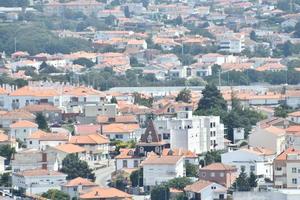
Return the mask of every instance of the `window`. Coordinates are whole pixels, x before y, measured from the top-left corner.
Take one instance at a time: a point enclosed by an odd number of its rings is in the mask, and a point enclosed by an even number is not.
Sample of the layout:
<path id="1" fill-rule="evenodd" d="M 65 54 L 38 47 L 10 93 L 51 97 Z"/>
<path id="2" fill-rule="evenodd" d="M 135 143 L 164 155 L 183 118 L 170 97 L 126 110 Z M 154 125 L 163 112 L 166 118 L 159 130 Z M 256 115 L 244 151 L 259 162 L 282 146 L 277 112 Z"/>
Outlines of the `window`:
<path id="1" fill-rule="evenodd" d="M 206 177 L 206 173 L 204 172 L 202 172 L 202 177 Z"/>
<path id="2" fill-rule="evenodd" d="M 32 144 L 32 141 L 30 141 L 29 144 Z"/>
<path id="3" fill-rule="evenodd" d="M 295 178 L 292 179 L 292 184 L 297 184 L 297 179 Z"/>
<path id="4" fill-rule="evenodd" d="M 224 177 L 224 173 L 222 171 L 220 174 L 220 177 Z"/>
<path id="5" fill-rule="evenodd" d="M 77 191 L 77 187 L 75 187 L 74 186 L 73 191 Z"/>
<path id="6" fill-rule="evenodd" d="M 292 168 L 292 173 L 297 173 L 297 168 Z"/>
<path id="7" fill-rule="evenodd" d="M 23 129 L 23 132 L 26 133 L 26 129 Z"/>
<path id="8" fill-rule="evenodd" d="M 134 160 L 134 167 L 137 168 L 139 164 L 139 161 L 138 160 Z"/>
<path id="9" fill-rule="evenodd" d="M 250 166 L 250 171 L 253 172 L 255 171 L 255 166 L 253 165 Z"/>
<path id="10" fill-rule="evenodd" d="M 127 168 L 127 160 L 123 160 L 123 168 Z"/>
<path id="11" fill-rule="evenodd" d="M 245 170 L 245 166 L 243 165 L 240 167 L 242 172 L 243 171 Z"/>
<path id="12" fill-rule="evenodd" d="M 277 172 L 278 171 L 281 171 L 283 169 L 280 167 L 276 167 Z"/>
<path id="13" fill-rule="evenodd" d="M 211 177 L 215 177 L 215 173 L 213 172 L 211 172 L 210 175 Z"/>

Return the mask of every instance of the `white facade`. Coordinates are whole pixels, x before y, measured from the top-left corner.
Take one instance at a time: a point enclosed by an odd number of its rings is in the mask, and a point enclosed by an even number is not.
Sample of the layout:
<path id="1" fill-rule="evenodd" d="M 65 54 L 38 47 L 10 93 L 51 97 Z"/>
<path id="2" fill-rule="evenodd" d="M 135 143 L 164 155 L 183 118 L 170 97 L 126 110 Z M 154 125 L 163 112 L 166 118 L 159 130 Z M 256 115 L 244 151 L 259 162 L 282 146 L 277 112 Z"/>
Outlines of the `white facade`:
<path id="1" fill-rule="evenodd" d="M 222 35 L 222 37 L 218 39 L 219 46 L 221 51 L 225 51 L 231 53 L 241 53 L 244 49 L 245 43 L 244 45 L 245 41 L 244 35 L 237 34 L 231 33 L 227 33 L 229 34 Z"/>
<path id="2" fill-rule="evenodd" d="M 56 189 L 60 190 L 60 185 L 66 183 L 66 179 L 67 175 L 62 173 L 45 170 L 38 169 L 34 170 L 30 170 L 31 172 L 28 171 L 24 172 L 25 171 L 18 173 L 13 173 L 12 178 L 12 184 L 14 188 L 23 189 L 25 189 L 25 192 L 29 194 L 40 194 L 46 192 L 50 189 Z M 34 171 L 41 171 L 41 173 L 37 173 Z M 32 171 L 32 174 L 28 174 L 31 173 Z"/>
<path id="3" fill-rule="evenodd" d="M 32 134 L 30 133 L 33 133 L 39 129 L 36 127 L 19 127 L 17 128 L 11 128 L 9 133 L 12 138 L 20 139 L 22 141 L 26 141 L 24 140 Z"/>
<path id="4" fill-rule="evenodd" d="M 106 104 L 102 103 L 104 104 L 97 104 L 99 105 L 93 104 L 85 105 L 84 108 L 84 113 L 86 117 L 94 117 L 100 115 L 104 115 L 110 117 L 115 117 L 117 114 L 117 105 L 115 104 Z"/>
<path id="5" fill-rule="evenodd" d="M 157 129 L 163 140 L 171 144 L 172 149 L 176 148 L 180 148 L 184 149 L 189 150 L 196 153 L 201 153 L 205 152 L 216 149 L 214 150 L 224 149 L 224 125 L 220 123 L 220 118 L 216 116 L 192 116 L 192 111 L 186 111 L 182 112 L 179 112 L 177 118 L 160 118 L 155 120 L 154 123 Z"/>
<path id="6" fill-rule="evenodd" d="M 160 163 L 143 163 L 143 182 L 144 186 L 149 187 L 154 186 L 161 183 L 166 182 L 172 179 L 177 177 L 181 177 L 185 176 L 185 172 L 183 159 L 182 157 L 175 163 L 165 163 L 162 161 L 164 157 L 159 158 L 161 159 Z"/>
<path id="7" fill-rule="evenodd" d="M 284 151 L 285 145 L 285 131 L 279 128 L 271 126 L 271 127 L 264 128 L 260 128 L 258 125 L 252 132 L 249 136 L 249 145 L 253 147 L 261 147 L 272 150 L 278 154 L 282 152 L 283 149 Z"/>
<path id="8" fill-rule="evenodd" d="M 234 165 L 238 170 L 238 174 L 240 174 L 242 167 L 248 175 L 248 177 L 252 171 L 256 176 L 261 176 L 265 178 L 273 179 L 273 166 L 272 164 L 275 157 L 275 153 L 271 155 L 260 154 L 256 151 L 251 149 L 240 149 L 232 152 L 228 152 L 221 155 L 222 163 L 229 165 Z"/>
<path id="9" fill-rule="evenodd" d="M 223 186 L 219 184 L 215 183 L 212 182 L 212 183 L 198 191 L 197 192 L 197 193 L 194 191 L 190 191 L 186 190 L 186 193 L 189 200 L 197 199 L 197 194 L 201 195 L 200 196 L 200 199 L 203 200 L 210 200 L 221 199 L 219 200 L 223 199 L 221 198 L 226 199 L 226 191 L 227 189 Z"/>
<path id="10" fill-rule="evenodd" d="M 69 141 L 67 140 L 46 140 L 35 138 L 30 138 L 26 140 L 27 148 L 31 149 L 44 150 L 49 147 L 54 147 L 60 145 L 65 144 Z"/>
<path id="11" fill-rule="evenodd" d="M 117 159 L 116 157 L 116 170 L 120 170 L 124 168 L 130 169 L 137 168 L 139 167 L 141 160 L 140 158 L 127 158 Z"/>

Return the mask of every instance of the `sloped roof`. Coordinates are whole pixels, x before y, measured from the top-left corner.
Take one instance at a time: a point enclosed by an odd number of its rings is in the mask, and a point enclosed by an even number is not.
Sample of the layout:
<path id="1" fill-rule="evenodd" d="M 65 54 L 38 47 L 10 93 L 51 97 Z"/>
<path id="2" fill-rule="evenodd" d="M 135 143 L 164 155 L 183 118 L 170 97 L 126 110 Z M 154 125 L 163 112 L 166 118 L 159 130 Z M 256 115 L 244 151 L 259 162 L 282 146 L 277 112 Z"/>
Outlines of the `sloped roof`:
<path id="1" fill-rule="evenodd" d="M 145 131 L 141 136 L 140 143 L 150 143 L 154 142 L 155 143 L 160 142 L 160 138 L 159 137 L 156 129 L 152 120 L 151 120 L 148 125 Z M 151 141 L 149 141 L 149 138 L 151 138 Z"/>

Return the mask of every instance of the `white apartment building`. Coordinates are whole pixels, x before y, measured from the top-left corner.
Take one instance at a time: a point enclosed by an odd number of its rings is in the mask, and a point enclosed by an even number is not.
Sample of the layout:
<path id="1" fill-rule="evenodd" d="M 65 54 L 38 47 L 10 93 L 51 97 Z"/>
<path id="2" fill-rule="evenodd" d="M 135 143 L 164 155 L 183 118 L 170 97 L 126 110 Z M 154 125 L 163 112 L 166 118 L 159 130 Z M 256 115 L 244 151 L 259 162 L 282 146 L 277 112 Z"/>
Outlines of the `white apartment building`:
<path id="1" fill-rule="evenodd" d="M 234 151 L 225 153 L 221 155 L 221 162 L 228 165 L 232 165 L 236 167 L 238 171 L 239 175 L 241 171 L 243 168 L 248 175 L 249 176 L 251 172 L 260 177 L 268 178 L 272 180 L 273 178 L 273 161 L 276 155 L 273 151 L 262 148 L 254 148 L 250 147 L 248 148 L 244 148 Z"/>
<path id="2" fill-rule="evenodd" d="M 15 138 L 20 140 L 22 141 L 26 141 L 24 140 L 32 134 L 32 133 L 37 131 L 38 130 L 38 126 L 37 124 L 30 121 L 24 120 L 20 120 L 10 125 L 10 131 L 9 133 L 12 138 Z"/>
<path id="3" fill-rule="evenodd" d="M 188 150 L 194 152 L 198 154 L 212 150 L 217 150 L 224 149 L 224 125 L 220 123 L 220 116 L 193 116 L 191 111 L 183 111 L 178 113 L 176 118 L 159 118 L 154 121 L 154 123 L 158 131 L 161 136 L 163 141 L 170 143 L 172 149 L 180 148 Z"/>
<path id="4" fill-rule="evenodd" d="M 61 185 L 66 183 L 66 179 L 67 175 L 60 172 L 48 170 L 46 169 L 29 169 L 31 170 L 26 170 L 12 174 L 12 184 L 13 188 L 18 189 L 24 189 L 27 194 L 40 194 L 46 192 L 50 189 L 56 189 L 60 190 Z"/>
<path id="5" fill-rule="evenodd" d="M 183 156 L 164 156 L 160 157 L 155 155 L 150 155 L 142 162 L 143 170 L 143 183 L 146 188 L 146 189 L 150 189 L 152 187 L 161 183 L 166 182 L 172 179 L 177 177 L 181 177 L 185 176 L 185 171 L 184 167 Z"/>
<path id="6" fill-rule="evenodd" d="M 231 53 L 240 53 L 244 50 L 245 44 L 245 37 L 243 34 L 235 33 L 226 33 L 224 34 L 218 38 L 218 42 L 220 50 L 221 51 L 223 51 Z"/>
<path id="7" fill-rule="evenodd" d="M 84 105 L 84 107 L 83 108 L 85 117 L 95 117 L 99 115 L 104 115 L 109 117 L 112 118 L 116 116 L 118 112 L 117 111 L 117 104 L 110 104 L 101 103 L 97 104 L 92 104 Z"/>

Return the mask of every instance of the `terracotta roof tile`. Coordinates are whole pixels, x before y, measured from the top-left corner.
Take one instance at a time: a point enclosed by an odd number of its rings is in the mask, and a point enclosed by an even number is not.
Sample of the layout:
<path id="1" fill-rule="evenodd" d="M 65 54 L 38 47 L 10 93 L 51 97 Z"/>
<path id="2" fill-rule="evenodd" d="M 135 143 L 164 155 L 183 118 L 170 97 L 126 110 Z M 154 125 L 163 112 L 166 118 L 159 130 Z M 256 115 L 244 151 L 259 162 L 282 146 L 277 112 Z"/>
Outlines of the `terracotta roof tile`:
<path id="1" fill-rule="evenodd" d="M 37 128 L 38 126 L 37 124 L 30 121 L 25 120 L 21 120 L 19 121 L 18 121 L 10 125 L 10 128 Z"/>
<path id="2" fill-rule="evenodd" d="M 59 176 L 66 175 L 62 173 L 57 171 L 52 171 L 44 169 L 29 169 L 31 170 L 26 170 L 16 173 L 17 174 L 21 176 Z"/>
<path id="3" fill-rule="evenodd" d="M 222 163 L 213 163 L 211 164 L 206 166 L 200 169 L 201 170 L 223 170 L 221 171 L 226 170 L 236 170 L 236 168 L 235 167 L 230 165 L 226 165 Z"/>
<path id="4" fill-rule="evenodd" d="M 84 178 L 78 177 L 69 181 L 65 184 L 62 186 L 68 187 L 72 187 L 80 185 L 85 186 L 97 186 L 97 184 L 92 182 L 89 180 Z"/>
<path id="5" fill-rule="evenodd" d="M 92 189 L 85 192 L 81 195 L 80 194 L 80 199 L 121 199 L 119 200 L 124 199 L 122 200 L 129 198 L 127 199 L 131 199 L 131 195 L 128 194 L 115 188 L 104 188 L 99 187 L 95 188 L 92 188 Z"/>
<path id="6" fill-rule="evenodd" d="M 71 144 L 61 144 L 63 145 L 59 145 L 54 147 L 53 148 L 66 153 L 76 153 L 85 152 L 86 150 L 86 149 L 77 145 Z"/>
<path id="7" fill-rule="evenodd" d="M 202 180 L 200 180 L 192 184 L 185 187 L 184 190 L 187 191 L 198 193 L 199 192 L 203 189 L 212 184 L 213 184 L 213 182 Z"/>
<path id="8" fill-rule="evenodd" d="M 96 134 L 91 134 L 89 135 L 73 136 L 71 136 L 69 143 L 76 144 L 107 144 L 109 143 L 109 139 L 106 137 L 102 135 Z"/>
<path id="9" fill-rule="evenodd" d="M 132 124 L 116 123 L 112 123 L 114 124 L 103 125 L 103 132 L 104 134 L 115 133 L 130 133 L 138 129 L 139 129 L 139 125 L 137 124 Z"/>

